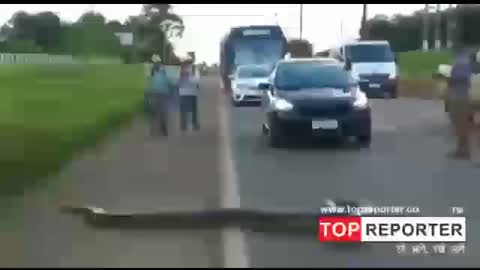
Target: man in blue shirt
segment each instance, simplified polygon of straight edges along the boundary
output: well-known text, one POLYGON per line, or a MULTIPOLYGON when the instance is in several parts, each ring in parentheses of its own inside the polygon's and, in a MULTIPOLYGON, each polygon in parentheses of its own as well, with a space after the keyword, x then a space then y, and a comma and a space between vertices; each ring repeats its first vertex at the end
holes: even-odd
POLYGON ((156 135, 159 128, 164 136, 168 136, 168 115, 170 96, 170 87, 167 75, 165 69, 162 64, 161 60, 158 56, 154 55, 152 58, 153 62, 153 67, 151 71, 150 94, 153 116, 152 114, 151 129, 151 134, 156 135))

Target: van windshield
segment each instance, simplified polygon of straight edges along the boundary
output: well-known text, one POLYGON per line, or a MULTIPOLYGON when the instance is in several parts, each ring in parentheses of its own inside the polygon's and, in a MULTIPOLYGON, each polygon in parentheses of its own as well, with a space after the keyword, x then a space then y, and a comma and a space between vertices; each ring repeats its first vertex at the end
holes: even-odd
POLYGON ((394 57, 389 45, 385 44, 358 44, 356 45, 350 45, 345 47, 346 56, 350 59, 352 63, 357 62, 394 62, 394 57))

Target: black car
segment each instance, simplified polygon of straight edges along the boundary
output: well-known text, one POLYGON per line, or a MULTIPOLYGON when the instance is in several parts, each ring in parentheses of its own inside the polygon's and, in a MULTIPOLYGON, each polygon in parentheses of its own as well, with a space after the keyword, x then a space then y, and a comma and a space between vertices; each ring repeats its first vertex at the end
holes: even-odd
POLYGON ((264 91, 262 102, 262 110, 264 114, 262 132, 269 136, 269 141, 272 147, 281 147, 288 136, 307 135, 331 135, 344 137, 349 136, 355 136, 360 144, 369 147, 371 140, 371 112, 366 94, 359 89, 358 81, 353 78, 350 72, 345 69, 344 65, 336 63, 328 63, 314 59, 289 59, 280 61, 275 68, 268 83, 260 83, 258 87, 264 91))

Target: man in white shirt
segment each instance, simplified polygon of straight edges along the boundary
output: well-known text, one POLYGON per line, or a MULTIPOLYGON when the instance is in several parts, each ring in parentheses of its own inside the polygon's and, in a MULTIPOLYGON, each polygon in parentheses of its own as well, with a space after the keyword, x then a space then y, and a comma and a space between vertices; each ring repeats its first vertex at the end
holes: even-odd
POLYGON ((183 66, 181 72, 178 84, 178 88, 180 101, 180 127, 182 132, 187 129, 187 121, 188 113, 192 113, 191 114, 192 125, 195 130, 199 130, 198 115, 198 102, 199 84, 198 80, 195 76, 193 66, 189 64, 183 66))

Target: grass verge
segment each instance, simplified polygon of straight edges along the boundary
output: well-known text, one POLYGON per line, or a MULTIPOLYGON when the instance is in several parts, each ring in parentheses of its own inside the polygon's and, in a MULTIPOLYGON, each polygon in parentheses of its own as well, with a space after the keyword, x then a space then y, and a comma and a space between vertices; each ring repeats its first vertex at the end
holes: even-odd
POLYGON ((452 58, 450 52, 426 52, 416 51, 414 52, 410 52, 400 53, 399 58, 400 72, 399 95, 405 97, 419 98, 426 99, 431 99, 435 97, 435 92, 436 84, 432 78, 432 74, 440 64, 448 64, 452 62, 452 58))
POLYGON ((86 147, 95 145, 98 140, 129 119, 141 109, 144 85, 143 65, 81 65, 0 65, 0 79, 2 83, 0 105, 0 196, 17 195, 32 187, 41 184, 49 174, 57 171, 80 150, 86 147))

